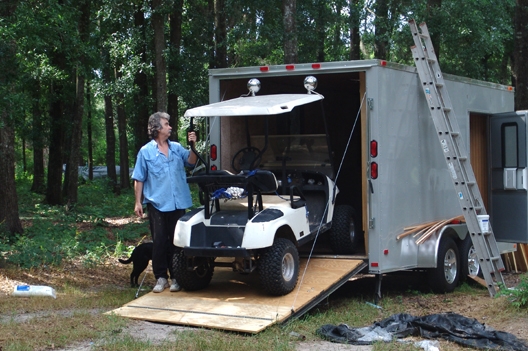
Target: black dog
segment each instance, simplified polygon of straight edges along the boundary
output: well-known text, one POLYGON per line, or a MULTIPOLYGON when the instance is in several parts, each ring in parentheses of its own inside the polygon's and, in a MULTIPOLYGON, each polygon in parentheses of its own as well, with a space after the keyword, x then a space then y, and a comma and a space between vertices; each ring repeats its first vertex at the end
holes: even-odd
POLYGON ((140 275, 148 266, 149 262, 152 258, 152 254, 153 242, 146 242, 148 243, 143 243, 134 248, 133 252, 128 260, 119 259, 119 262, 126 264, 133 263, 133 269, 131 275, 130 274, 131 287, 139 286, 138 281, 140 275))

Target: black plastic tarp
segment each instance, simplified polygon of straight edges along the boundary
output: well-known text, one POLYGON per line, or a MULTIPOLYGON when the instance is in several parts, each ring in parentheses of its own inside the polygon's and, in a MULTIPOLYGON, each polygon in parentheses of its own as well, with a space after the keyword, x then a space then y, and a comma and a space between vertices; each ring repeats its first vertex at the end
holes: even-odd
POLYGON ((486 349, 516 351, 528 351, 528 345, 509 333, 495 330, 473 319, 454 313, 442 313, 417 317, 407 314, 395 314, 368 327, 352 328, 343 323, 337 326, 329 324, 324 325, 317 330, 317 334, 327 340, 335 342, 362 345, 371 344, 377 341, 390 341, 397 338, 404 338, 410 336, 419 336, 429 339, 445 339, 463 345, 481 349, 486 349))

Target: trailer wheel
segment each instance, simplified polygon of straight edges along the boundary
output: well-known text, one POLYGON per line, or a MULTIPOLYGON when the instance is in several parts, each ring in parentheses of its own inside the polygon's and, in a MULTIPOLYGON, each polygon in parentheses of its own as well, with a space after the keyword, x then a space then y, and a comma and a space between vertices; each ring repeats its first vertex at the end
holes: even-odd
POLYGON ((173 256, 173 266, 172 264, 173 273, 177 281, 182 288, 189 291, 194 291, 206 288, 209 284, 212 278, 214 270, 214 259, 206 257, 194 257, 193 268, 192 270, 188 269, 188 258, 185 256, 183 251, 181 251, 173 256))
POLYGON ((291 292, 296 286, 299 272, 299 257, 297 249, 293 242, 284 238, 277 238, 272 246, 264 251, 259 260, 259 269, 261 285, 267 293, 277 296, 285 295, 291 292))
POLYGON ((453 239, 448 237, 446 237, 441 239, 438 250, 437 261, 437 267, 429 271, 429 284, 432 290, 436 293, 448 293, 454 290, 458 283, 461 265, 459 259, 459 251, 457 246, 453 239))
POLYGON ((482 272, 478 258, 476 250, 469 235, 469 233, 464 240, 460 244, 459 250, 460 254, 461 267, 460 271, 461 273, 460 278, 460 282, 466 281, 468 275, 473 275, 477 276, 482 277, 482 272))
POLYGON ((332 222, 332 226, 329 233, 330 243, 332 251, 336 254, 351 254, 355 253, 361 241, 360 235, 357 231, 355 211, 350 205, 340 205, 335 207, 332 222))

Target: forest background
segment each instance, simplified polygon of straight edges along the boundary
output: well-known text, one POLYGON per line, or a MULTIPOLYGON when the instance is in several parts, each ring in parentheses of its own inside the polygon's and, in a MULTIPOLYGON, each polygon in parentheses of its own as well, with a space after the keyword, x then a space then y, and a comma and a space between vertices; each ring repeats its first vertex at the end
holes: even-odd
POLYGON ((174 129, 186 130, 188 122, 179 117, 186 108, 208 103, 208 68, 371 59, 379 59, 413 65, 409 47, 413 44, 408 24, 409 19, 427 23, 443 72, 514 86, 516 110, 528 109, 528 0, 269 0, 1 0, 0 5, 0 237, 4 243, 24 236, 24 228, 20 219, 17 187, 21 179, 31 183, 31 193, 42 195, 42 202, 48 206, 58 206, 67 210, 75 208, 79 194, 79 166, 87 166, 92 177, 92 165, 106 165, 111 191, 116 194, 131 187, 129 170, 140 147, 148 141, 146 129, 148 116, 155 111, 168 111, 174 129), (115 166, 121 169, 118 177, 115 166))

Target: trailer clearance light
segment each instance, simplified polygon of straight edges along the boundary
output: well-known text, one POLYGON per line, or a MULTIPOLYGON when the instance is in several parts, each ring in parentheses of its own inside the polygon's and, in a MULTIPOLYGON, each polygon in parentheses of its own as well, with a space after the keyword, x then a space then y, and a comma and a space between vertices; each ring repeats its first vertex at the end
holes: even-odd
POLYGON ((378 153, 378 144, 376 140, 372 140, 370 143, 370 154, 373 158, 377 157, 378 153))
POLYGON ((211 170, 216 171, 217 170, 217 166, 216 165, 212 165, 211 168, 211 170))
POLYGON ((378 262, 371 262, 371 267, 379 267, 379 266, 378 262))
POLYGON ((286 65, 285 68, 290 71, 295 69, 295 65, 286 65))
POLYGON ((376 162, 372 162, 370 166, 370 175, 371 179, 377 179, 378 177, 378 164, 376 162))
POLYGON ((319 63, 313 63, 312 66, 313 69, 319 69, 321 68, 321 64, 319 63))
POLYGON ((380 65, 384 67, 387 66, 387 61, 383 60, 381 60, 380 63, 380 65))
POLYGON ((211 144, 210 151, 210 156, 211 160, 215 161, 217 158, 217 146, 213 144, 212 146, 211 144))
POLYGON ((269 70, 269 66, 261 66, 260 69, 261 72, 268 72, 269 70))
POLYGON ((383 252, 384 255, 388 255, 389 254, 389 250, 388 249, 384 249, 383 252))

